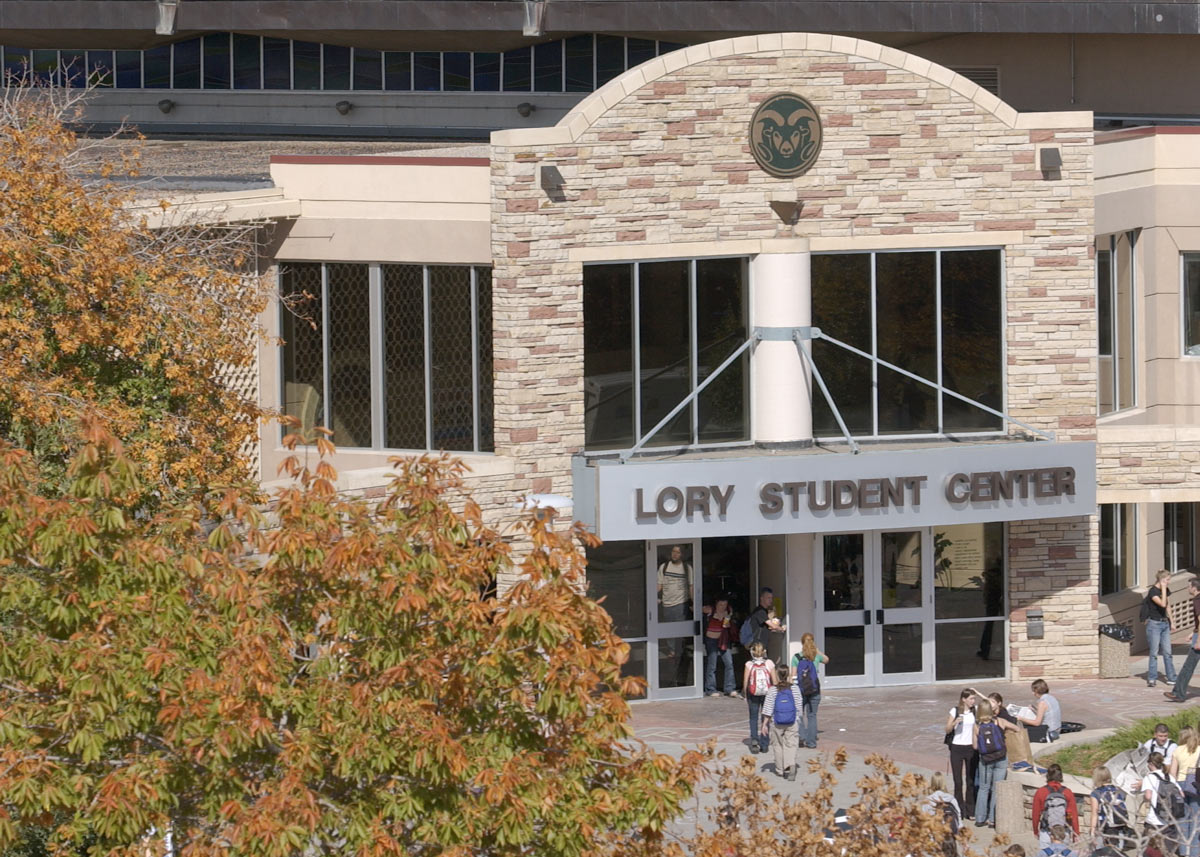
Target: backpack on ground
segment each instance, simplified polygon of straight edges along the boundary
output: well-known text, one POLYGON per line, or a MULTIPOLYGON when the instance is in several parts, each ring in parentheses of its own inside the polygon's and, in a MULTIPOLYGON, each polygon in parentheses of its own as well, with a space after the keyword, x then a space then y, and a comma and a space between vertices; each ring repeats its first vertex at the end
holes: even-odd
POLYGON ((991 763, 999 761, 1006 758, 1006 745, 1002 729, 994 722, 979 724, 978 730, 977 747, 982 762, 991 763))
POLYGON ((772 683, 771 669, 764 663, 752 663, 747 684, 747 693, 752 696, 765 696, 769 689, 772 683))
POLYGON ((1095 794, 1098 800, 1103 828, 1121 828, 1128 827, 1130 819, 1124 792, 1116 786, 1109 784, 1096 789, 1095 794))
POLYGON ((817 666, 812 660, 801 658, 797 665, 797 682, 803 698, 807 699, 820 694, 820 684, 817 666))
POLYGON ((1182 820, 1187 815, 1186 802, 1182 790, 1170 777, 1164 775, 1158 771, 1154 771, 1158 778, 1156 813, 1163 822, 1170 822, 1182 820))
POLYGON ((779 689, 775 702, 773 712, 774 723, 781 726, 792 725, 796 720, 796 705, 792 687, 788 686, 779 689))
POLYGON ((739 642, 742 647, 748 649, 754 640, 754 630, 752 626, 751 620, 748 616, 739 628, 739 642))
POLYGON ((1045 798, 1040 819, 1040 830, 1047 831, 1056 826, 1068 826, 1068 803, 1064 791, 1064 787, 1059 783, 1056 788, 1052 783, 1047 785, 1048 792, 1045 798))

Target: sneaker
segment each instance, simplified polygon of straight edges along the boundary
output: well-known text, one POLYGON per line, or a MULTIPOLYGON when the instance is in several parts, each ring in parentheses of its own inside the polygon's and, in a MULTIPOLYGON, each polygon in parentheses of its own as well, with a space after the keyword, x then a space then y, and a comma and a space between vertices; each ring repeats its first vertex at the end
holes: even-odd
POLYGON ((1148 687, 1152 688, 1156 686, 1156 681, 1154 680, 1149 680, 1148 678, 1147 683, 1147 687, 1148 687))
POLYGON ((711 698, 716 698, 721 696, 721 693, 714 691, 707 693, 707 696, 711 698))
MULTIPOLYGON (((727 696, 731 698, 740 699, 744 698, 741 693, 735 690, 728 693, 727 696)), ((718 696, 721 694, 712 694, 718 696)))
POLYGON ((794 765, 787 771, 787 779, 790 781, 795 781, 797 777, 798 770, 798 766, 794 765))
POLYGON ((761 752, 759 746, 756 744, 752 744, 750 747, 750 752, 753 754, 757 754, 761 752))
POLYGON ((1168 692, 1164 692, 1164 697, 1170 701, 1176 703, 1181 703, 1185 701, 1184 699, 1178 696, 1172 691, 1168 692))

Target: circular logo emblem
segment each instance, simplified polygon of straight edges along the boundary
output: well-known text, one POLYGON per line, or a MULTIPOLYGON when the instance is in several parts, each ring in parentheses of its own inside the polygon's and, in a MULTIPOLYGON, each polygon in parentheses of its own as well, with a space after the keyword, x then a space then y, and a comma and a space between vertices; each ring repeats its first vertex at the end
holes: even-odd
POLYGON ((750 125, 751 150, 757 163, 765 172, 776 177, 789 178, 801 175, 808 171, 816 161, 822 142, 822 130, 820 118, 814 106, 804 97, 791 93, 777 93, 766 98, 754 113, 750 125))

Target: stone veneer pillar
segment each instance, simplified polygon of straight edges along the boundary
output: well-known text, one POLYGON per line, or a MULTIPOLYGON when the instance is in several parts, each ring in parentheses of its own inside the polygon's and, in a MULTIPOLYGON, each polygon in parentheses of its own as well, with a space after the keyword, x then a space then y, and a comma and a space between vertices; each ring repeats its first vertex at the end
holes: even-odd
MULTIPOLYGON (((763 443, 786 443, 812 440, 811 376, 792 339, 782 340, 765 339, 756 343, 752 362, 753 384, 753 440, 763 443)), ((811 255, 804 240, 798 239, 799 252, 760 254, 751 258, 750 267, 753 299, 752 320, 755 327, 776 328, 805 327, 811 325, 811 255)), ((805 340, 801 345, 811 356, 811 344, 805 340)))

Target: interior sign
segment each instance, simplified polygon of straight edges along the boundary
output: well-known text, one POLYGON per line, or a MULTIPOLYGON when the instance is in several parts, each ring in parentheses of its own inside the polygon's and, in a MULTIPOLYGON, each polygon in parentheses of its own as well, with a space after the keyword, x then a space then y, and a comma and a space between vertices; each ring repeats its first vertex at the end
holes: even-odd
POLYGON ((623 464, 595 463, 576 470, 576 515, 605 539, 818 532, 874 528, 1066 517, 1095 514, 1095 447, 1092 443, 996 443, 891 452, 870 452, 859 455, 805 453, 788 456, 764 455, 739 459, 718 458, 623 464))

